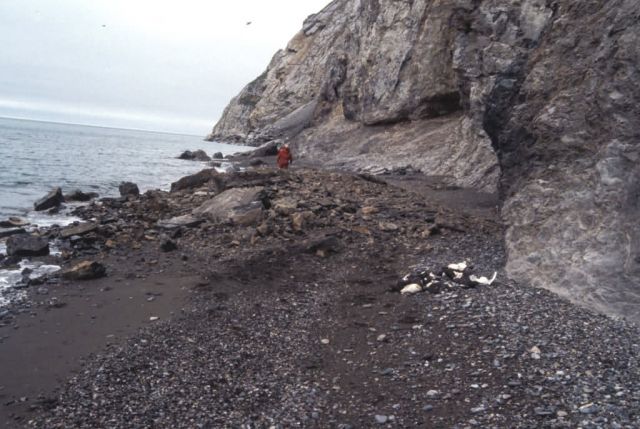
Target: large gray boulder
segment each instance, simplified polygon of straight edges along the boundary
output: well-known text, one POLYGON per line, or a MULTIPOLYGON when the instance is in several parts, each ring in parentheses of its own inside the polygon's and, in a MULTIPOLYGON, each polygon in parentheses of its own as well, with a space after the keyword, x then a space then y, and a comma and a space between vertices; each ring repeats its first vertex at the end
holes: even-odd
POLYGON ((203 223, 203 219, 195 217, 191 215, 183 215, 168 219, 157 221, 157 227, 170 230, 184 227, 188 228, 195 227, 203 223))
POLYGON ((27 234, 20 234, 18 235, 14 235, 8 238, 6 244, 8 256, 25 257, 45 256, 49 254, 49 244, 47 238, 39 237, 27 234))
POLYGON ((199 150, 194 151, 190 151, 188 150, 184 152, 178 157, 179 159, 197 161, 210 161, 211 159, 206 153, 204 150, 199 149, 199 150))
POLYGON ((548 288, 591 308, 640 320, 640 230, 637 219, 640 197, 640 88, 637 84, 640 74, 640 6, 636 0, 568 0, 563 2, 490 0, 479 2, 467 0, 365 1, 335 0, 319 13, 308 18, 286 49, 276 53, 266 71, 232 100, 209 137, 218 141, 240 141, 257 146, 274 137, 292 141, 294 156, 311 158, 330 166, 368 170, 411 166, 453 185, 500 193, 503 202, 502 215, 507 225, 508 273, 521 281, 548 288), (292 124, 274 130, 274 124, 292 124))
POLYGON ((15 235, 27 233, 25 232, 27 231, 23 228, 9 228, 7 229, 0 229, 0 239, 8 237, 15 235))
POLYGON ((29 221, 22 219, 18 217, 10 217, 6 220, 2 221, 0 221, 0 228, 10 228, 23 227, 29 225, 29 221))
POLYGON ((75 236, 80 236, 91 233, 97 229, 97 225, 91 222, 81 223, 77 225, 70 226, 65 228, 60 231, 60 238, 66 239, 75 236))
POLYGON ((94 261, 85 261, 77 264, 72 267, 65 270, 60 274, 63 279, 70 280, 75 280, 80 281, 97 279, 106 276, 106 267, 102 263, 94 261))
POLYGON ((64 201, 64 200, 61 188, 57 187, 52 190, 46 195, 34 203, 34 209, 37 211, 43 211, 52 208, 60 206, 64 201))
POLYGON ((139 188, 138 188, 137 184, 130 182, 121 182, 119 186, 119 191, 121 196, 124 197, 138 197, 140 194, 139 188))
POLYGON ((64 195, 64 200, 68 202, 74 201, 81 202, 86 202, 98 197, 98 193, 92 192, 85 193, 79 189, 75 189, 72 193, 64 195))
POLYGON ((215 222, 231 222, 242 225, 247 225, 256 224, 262 216, 264 208, 263 200, 264 196, 264 187, 249 187, 247 188, 233 188, 225 191, 200 206, 193 211, 194 216, 208 219, 215 222))
POLYGON ((210 169, 205 169, 197 173, 183 177, 177 181, 171 184, 170 192, 177 192, 183 190, 197 188, 209 183, 216 192, 221 192, 224 188, 224 181, 215 168, 208 168, 210 169))

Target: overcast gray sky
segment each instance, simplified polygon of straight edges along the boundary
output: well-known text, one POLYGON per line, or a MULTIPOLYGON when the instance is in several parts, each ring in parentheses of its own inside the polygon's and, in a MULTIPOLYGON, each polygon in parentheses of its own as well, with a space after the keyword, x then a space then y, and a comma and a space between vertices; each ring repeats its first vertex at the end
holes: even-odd
POLYGON ((209 132, 230 99, 245 85, 262 72, 277 49, 283 48, 301 27, 305 17, 322 9, 330 0, 58 0, 0 0, 0 39, 3 43, 0 52, 0 116, 186 133, 204 135, 209 132))

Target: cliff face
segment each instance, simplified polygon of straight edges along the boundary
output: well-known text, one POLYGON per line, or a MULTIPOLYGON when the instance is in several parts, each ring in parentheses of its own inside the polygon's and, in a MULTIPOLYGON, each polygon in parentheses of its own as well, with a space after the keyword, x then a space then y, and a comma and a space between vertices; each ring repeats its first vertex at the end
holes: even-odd
POLYGON ((430 175, 441 176, 450 183, 493 192, 499 188, 504 201, 503 216, 507 225, 508 273, 600 310, 640 318, 640 229, 636 220, 640 207, 640 119, 638 79, 640 59, 640 7, 635 0, 524 0, 517 2, 502 0, 336 0, 319 13, 310 17, 285 50, 277 52, 264 74, 246 87, 230 104, 209 138, 224 141, 240 141, 256 145, 272 139, 290 140, 296 153, 333 165, 362 170, 411 165, 430 175))

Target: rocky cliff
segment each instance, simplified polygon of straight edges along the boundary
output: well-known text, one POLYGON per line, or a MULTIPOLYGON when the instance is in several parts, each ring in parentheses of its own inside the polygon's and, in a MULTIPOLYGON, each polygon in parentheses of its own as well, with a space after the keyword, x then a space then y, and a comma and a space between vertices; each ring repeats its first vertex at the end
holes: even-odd
POLYGON ((640 90, 636 84, 640 76, 640 6, 636 0, 484 0, 336 0, 308 20, 286 48, 275 55, 264 74, 248 85, 228 106, 209 138, 257 145, 273 139, 289 139, 296 153, 331 166, 371 170, 411 165, 429 175, 439 176, 450 184, 502 194, 502 214, 507 226, 508 274, 541 287, 548 288, 594 309, 640 319, 640 229, 637 219, 640 210, 640 90))

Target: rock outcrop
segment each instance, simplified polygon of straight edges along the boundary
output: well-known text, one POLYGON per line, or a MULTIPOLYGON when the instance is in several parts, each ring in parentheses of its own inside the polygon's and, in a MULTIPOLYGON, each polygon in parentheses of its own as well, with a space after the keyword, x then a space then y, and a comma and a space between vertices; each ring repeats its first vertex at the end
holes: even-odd
POLYGON ((6 244, 7 248, 7 256, 26 257, 30 257, 45 256, 49 254, 49 244, 47 239, 45 238, 24 233, 9 237, 6 244))
POLYGON ((64 202, 64 198, 60 187, 55 187, 57 188, 52 189, 49 193, 38 200, 34 204, 34 210, 38 211, 42 211, 57 207, 58 207, 64 202))
POLYGON ((183 152, 178 158, 179 159, 197 161, 201 161, 205 162, 207 161, 211 161, 211 157, 208 156, 205 151, 204 151, 200 149, 195 151, 190 151, 188 150, 183 152))
POLYGON ((124 197, 136 197, 140 195, 140 192, 138 187, 137 184, 130 182, 121 182, 119 186, 119 191, 121 196, 124 197))
POLYGON ((308 157, 328 165, 354 169, 392 168, 411 165, 427 175, 442 176, 451 184, 492 192, 499 189, 503 203, 503 217, 507 225, 508 275, 554 291, 595 309, 640 320, 640 228, 636 220, 640 202, 640 90, 636 84, 640 74, 640 5, 634 0, 525 0, 518 2, 502 0, 419 0, 408 2, 385 0, 335 0, 318 14, 310 16, 287 47, 276 54, 265 72, 233 99, 208 139, 259 145, 278 138, 289 141, 298 157, 308 157))

